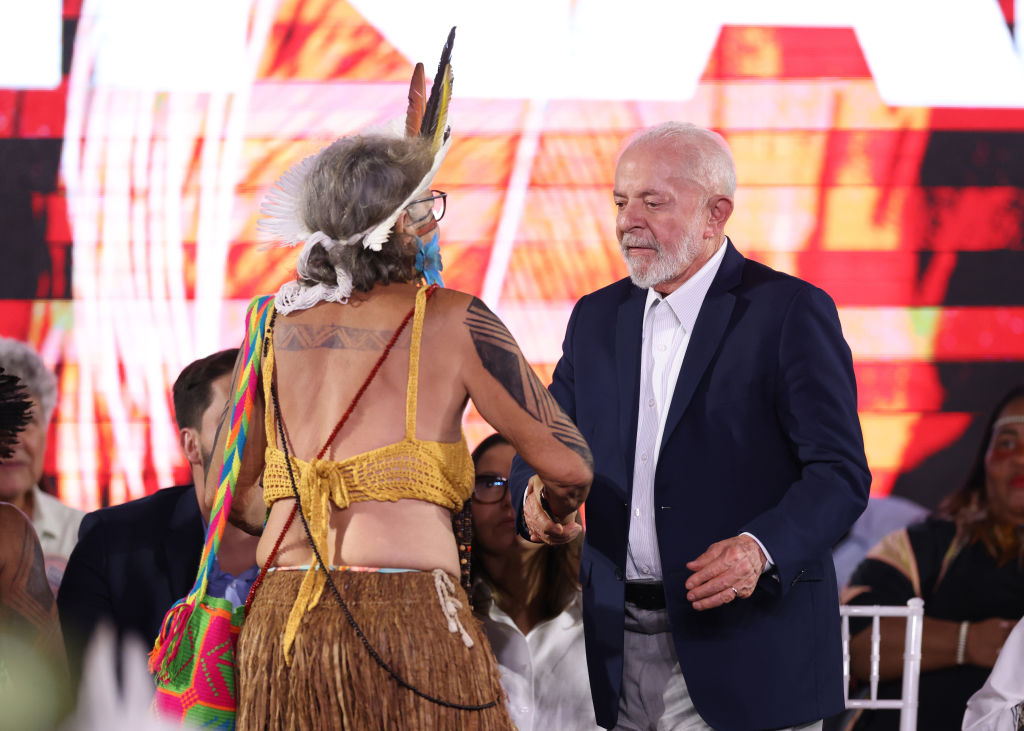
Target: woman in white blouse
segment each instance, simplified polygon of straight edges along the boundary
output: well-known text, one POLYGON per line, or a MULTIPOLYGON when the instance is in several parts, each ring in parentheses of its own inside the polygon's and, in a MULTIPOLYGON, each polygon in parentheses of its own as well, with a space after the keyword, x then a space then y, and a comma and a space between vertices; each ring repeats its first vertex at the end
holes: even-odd
POLYGON ((584 730, 597 729, 587 672, 578 573, 583 534, 570 544, 555 547, 527 542, 517 535, 507 480, 516 451, 497 433, 482 441, 473 452, 476 480, 472 497, 474 609, 482 621, 500 668, 502 685, 508 695, 509 712, 520 731, 542 731, 546 729, 584 730))

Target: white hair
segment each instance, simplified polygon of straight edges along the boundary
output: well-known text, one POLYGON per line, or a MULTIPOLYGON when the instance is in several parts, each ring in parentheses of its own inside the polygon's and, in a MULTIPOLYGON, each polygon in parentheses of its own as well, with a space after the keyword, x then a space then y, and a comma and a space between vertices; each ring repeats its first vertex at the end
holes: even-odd
POLYGON ((15 339, 0 337, 0 367, 7 373, 18 377, 23 383, 27 391, 38 403, 44 418, 44 423, 48 425, 55 410, 57 398, 57 379, 34 349, 26 343, 15 339))
POLYGON ((690 123, 670 121, 642 130, 630 138, 624 150, 639 145, 664 143, 672 146, 687 156, 692 179, 705 188, 707 195, 724 195, 733 199, 736 187, 736 175, 731 151, 725 139, 717 133, 690 123))

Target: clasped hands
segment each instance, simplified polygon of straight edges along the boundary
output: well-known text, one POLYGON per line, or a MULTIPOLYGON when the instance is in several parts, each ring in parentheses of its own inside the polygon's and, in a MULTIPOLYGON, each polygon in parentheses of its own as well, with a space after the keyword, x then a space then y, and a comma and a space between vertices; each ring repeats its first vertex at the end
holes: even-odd
MULTIPOLYGON (((751 596, 767 562, 766 557, 757 542, 748 535, 739 535, 713 544, 701 555, 686 564, 687 568, 694 572, 686 582, 687 598, 697 611, 710 609, 751 596)), ((576 510, 559 519, 545 510, 541 503, 541 490, 543 484, 535 474, 528 483, 524 508, 524 519, 532 541, 553 545, 559 545, 573 541, 583 528, 576 521, 576 510)))
POLYGON ((545 510, 541 502, 543 483, 538 476, 534 475, 528 481, 524 506, 524 518, 531 541, 544 543, 550 545, 560 545, 568 543, 575 539, 583 529, 576 519, 578 511, 574 508, 560 518, 553 505, 551 514, 545 510))

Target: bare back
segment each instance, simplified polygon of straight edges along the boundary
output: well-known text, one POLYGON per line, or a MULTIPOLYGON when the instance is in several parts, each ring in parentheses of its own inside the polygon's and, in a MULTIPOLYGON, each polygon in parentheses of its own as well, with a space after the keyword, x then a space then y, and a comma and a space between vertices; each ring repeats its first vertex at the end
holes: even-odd
MULTIPOLYGON (((307 462, 316 456, 415 302, 416 286, 395 284, 353 297, 347 305, 326 303, 277 319, 273 335, 276 363, 274 376, 289 453, 307 462)), ((440 568, 457 575, 458 561, 448 509, 422 500, 403 499, 396 502, 374 501, 354 503, 343 510, 332 506, 328 526, 328 542, 333 554, 323 558, 332 564, 427 569, 440 568)), ((340 431, 331 442, 323 459, 339 462, 400 441, 405 437, 412 326, 406 325, 340 431)), ((468 394, 462 382, 458 349, 444 348, 444 310, 451 297, 429 302, 423 327, 414 437, 425 441, 454 442, 461 440, 461 417, 468 394)), ((282 544, 277 565, 308 565, 313 559, 303 527, 296 520, 282 544)), ((295 503, 285 498, 274 503, 258 557, 263 563, 295 503)), ((279 435, 273 442, 282 447, 279 435)))
MULTIPOLYGON (((446 501, 393 498, 334 502, 345 509, 327 508, 324 561, 336 565, 445 570, 457 576, 459 565, 449 515, 471 491, 472 467, 461 434, 461 417, 470 398, 486 420, 507 439, 543 482, 574 509, 584 500, 593 476, 591 456, 584 439, 533 372, 508 329, 479 299, 458 291, 439 289, 424 307, 415 424, 409 424, 410 440, 428 443, 434 454, 448 455, 430 465, 459 463, 465 489, 458 501, 450 491, 446 501)), ((353 296, 348 304, 322 303, 303 311, 277 317, 271 339, 274 364, 263 363, 263 378, 274 377, 290 457, 307 461, 316 456, 415 302, 418 288, 410 284, 392 284, 353 296)), ((336 462, 405 444, 411 332, 403 332, 323 458, 336 462)), ((249 431, 249 443, 242 457, 231 515, 232 522, 261 537, 257 558, 262 565, 283 528, 294 503, 283 453, 274 457, 279 485, 270 488, 271 465, 263 458, 267 435, 258 427, 249 431), (261 484, 264 494, 277 496, 265 527, 261 484)), ((276 565, 307 566, 314 559, 302 523, 296 521, 283 539, 276 565)), ((222 412, 213 458, 206 468, 205 500, 212 507, 220 473, 230 418, 230 402, 222 412)), ((264 424, 264 413, 278 413, 260 389, 255 405, 255 424, 264 424)), ((282 445, 275 420, 266 454, 279 453, 282 445)), ((237 391, 244 363, 240 354, 231 389, 237 391)))

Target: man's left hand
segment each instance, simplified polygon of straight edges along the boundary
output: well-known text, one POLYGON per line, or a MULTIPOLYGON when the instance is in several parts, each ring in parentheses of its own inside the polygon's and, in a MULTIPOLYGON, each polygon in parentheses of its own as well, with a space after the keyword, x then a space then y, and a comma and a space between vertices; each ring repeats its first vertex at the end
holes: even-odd
POLYGON ((741 535, 712 544, 702 555, 686 564, 689 569, 695 572, 686 582, 687 598, 696 610, 711 609, 736 600, 749 597, 753 592, 766 564, 766 557, 757 542, 749 536, 741 535))
POLYGON ((582 526, 576 523, 576 511, 559 520, 545 510, 541 504, 540 493, 544 486, 539 476, 535 475, 528 482, 524 507, 524 520, 529 531, 531 542, 542 542, 548 545, 561 545, 571 542, 582 530, 582 526))

